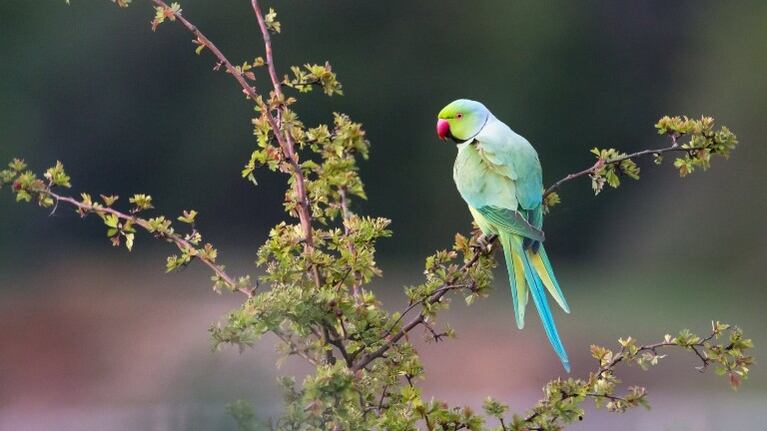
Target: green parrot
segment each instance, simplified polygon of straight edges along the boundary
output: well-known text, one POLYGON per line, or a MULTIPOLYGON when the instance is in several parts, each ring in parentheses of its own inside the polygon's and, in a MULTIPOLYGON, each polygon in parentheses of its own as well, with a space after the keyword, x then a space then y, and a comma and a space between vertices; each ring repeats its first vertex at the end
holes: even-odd
POLYGON ((530 292, 549 340, 566 371, 570 372, 570 364, 565 349, 559 336, 545 294, 546 289, 564 311, 570 313, 569 308, 555 276, 543 245, 543 195, 542 170, 536 151, 528 141, 499 120, 481 103, 465 99, 459 99, 447 105, 439 112, 436 129, 440 140, 451 139, 457 144, 458 153, 455 161, 453 175, 458 191, 467 204, 474 219, 484 235, 497 235, 503 249, 512 295, 517 325, 521 330, 524 326, 525 309, 530 292))

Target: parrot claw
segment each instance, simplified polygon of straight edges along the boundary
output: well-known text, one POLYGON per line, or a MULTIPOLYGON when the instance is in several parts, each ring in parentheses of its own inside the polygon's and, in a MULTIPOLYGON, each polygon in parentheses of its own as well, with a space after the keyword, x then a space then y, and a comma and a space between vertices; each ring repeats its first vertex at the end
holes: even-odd
POLYGON ((496 237, 495 235, 485 236, 487 235, 481 235, 476 239, 477 247, 476 247, 482 254, 488 254, 492 251, 492 247, 496 237))

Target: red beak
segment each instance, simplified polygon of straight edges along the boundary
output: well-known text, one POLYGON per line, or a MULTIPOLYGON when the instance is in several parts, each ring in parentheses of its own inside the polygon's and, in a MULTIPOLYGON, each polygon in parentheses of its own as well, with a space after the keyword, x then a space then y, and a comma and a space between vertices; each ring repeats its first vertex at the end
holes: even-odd
POLYGON ((447 137, 451 136, 450 127, 448 121, 443 119, 439 119, 436 126, 436 130, 437 134, 441 140, 445 140, 447 137))

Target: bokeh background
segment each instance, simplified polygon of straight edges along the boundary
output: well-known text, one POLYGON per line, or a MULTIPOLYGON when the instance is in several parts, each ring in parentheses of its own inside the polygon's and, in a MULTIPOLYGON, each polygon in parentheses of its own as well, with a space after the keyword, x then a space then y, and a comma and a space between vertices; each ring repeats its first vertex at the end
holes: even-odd
MULTIPOLYGON (((651 127, 662 114, 711 115, 737 133, 741 144, 728 162, 717 158, 711 171, 680 180, 671 165, 642 164, 644 179, 593 197, 587 179, 565 186, 562 203, 546 221, 547 246, 574 313, 555 315, 574 364, 574 375, 584 375, 593 365, 587 348, 629 334, 647 341, 684 327, 705 333, 712 318, 740 324, 757 344, 756 357, 764 357, 767 246, 764 137, 767 129, 767 2, 659 1, 481 1, 356 2, 355 1, 274 2, 284 29, 274 42, 278 67, 330 60, 344 85, 346 97, 305 96, 297 109, 307 124, 328 121, 336 110, 364 123, 373 147, 371 160, 361 165, 370 200, 356 204, 356 211, 393 218, 395 237, 380 243, 380 260, 386 277, 373 285, 388 307, 402 304, 401 286, 419 281, 423 257, 450 244, 454 231, 468 231, 470 218, 451 181, 454 146, 437 141, 432 128, 437 110, 457 97, 477 98, 538 148, 547 183, 591 164, 591 146, 636 150, 666 144, 651 127)), ((0 195, 0 430, 116 430, 235 429, 225 404, 240 398, 251 400, 263 416, 280 413, 274 376, 304 372, 293 361, 277 371, 270 338, 240 355, 234 348, 213 354, 205 329, 236 305, 239 298, 211 294, 206 272, 197 266, 175 275, 164 275, 165 245, 142 237, 132 254, 110 247, 96 219, 82 220, 63 207, 53 215, 32 206, 15 204, 8 192, 0 195)), ((195 56, 188 32, 171 23, 151 33, 149 2, 138 0, 125 11, 104 0, 37 2, 0 1, 0 161, 20 155, 38 170, 64 160, 78 193, 152 194, 160 211, 172 215, 190 207, 201 211, 200 226, 235 273, 258 272, 251 261, 270 226, 281 220, 282 176, 259 171, 256 189, 238 174, 254 145, 249 122, 252 111, 229 76, 213 72, 210 55, 195 56)), ((468 308, 458 303, 446 317, 459 332, 457 341, 419 346, 428 372, 427 393, 457 403, 477 404, 492 394, 521 412, 539 397, 542 384, 563 373, 537 322, 517 332, 506 284, 500 277, 490 299, 468 308)), ((647 385, 655 409, 616 416, 598 411, 572 429, 683 430, 764 429, 767 418, 767 374, 759 363, 741 390, 733 394, 723 379, 695 373, 695 357, 680 352, 650 373, 626 369, 625 381, 647 385)), ((249 2, 185 0, 184 11, 234 62, 252 59, 263 51, 249 2)))

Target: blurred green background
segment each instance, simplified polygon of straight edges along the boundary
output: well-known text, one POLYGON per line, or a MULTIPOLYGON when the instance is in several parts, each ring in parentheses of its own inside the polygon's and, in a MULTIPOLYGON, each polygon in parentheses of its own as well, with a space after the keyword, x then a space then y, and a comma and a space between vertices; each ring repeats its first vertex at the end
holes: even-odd
MULTIPOLYGON (((684 327, 705 333, 712 318, 740 324, 757 344, 757 360, 765 350, 767 231, 766 153, 761 138, 767 131, 767 2, 657 1, 480 1, 359 2, 335 1, 273 2, 284 30, 274 41, 277 66, 284 73, 289 65, 330 60, 344 85, 346 97, 302 96, 297 110, 307 124, 329 121, 335 110, 365 124, 373 155, 361 168, 370 199, 356 204, 357 211, 392 218, 395 237, 380 243, 380 258, 386 277, 373 286, 391 308, 401 303, 401 286, 419 281, 423 257, 450 244, 454 231, 468 232, 470 218, 452 183, 453 146, 436 140, 433 129, 437 110, 458 97, 477 98, 539 150, 546 184, 592 163, 591 146, 616 147, 626 151, 664 145, 651 126, 662 114, 710 115, 736 132, 741 144, 728 162, 717 158, 711 171, 680 180, 672 167, 642 164, 644 179, 594 197, 586 179, 563 188, 563 203, 546 219, 547 247, 574 313, 555 315, 579 376, 589 370, 588 344, 607 344, 626 334, 648 341, 684 327)), ((21 155, 38 171, 61 159, 71 174, 75 193, 152 194, 160 211, 172 215, 190 207, 201 211, 199 226, 235 273, 254 272, 255 251, 270 227, 280 220, 284 176, 260 171, 256 189, 238 174, 254 145, 249 122, 252 111, 229 76, 212 72, 212 57, 194 55, 189 33, 170 23, 151 33, 149 2, 138 0, 126 11, 105 0, 56 1, 33 5, 22 0, 0 1, 0 161, 21 155)), ((274 375, 304 372, 293 362, 276 372, 270 339, 241 355, 232 350, 211 354, 205 328, 237 303, 238 298, 211 295, 206 272, 196 267, 172 276, 163 275, 165 245, 144 237, 132 254, 109 247, 97 220, 82 220, 62 207, 55 214, 15 202, 3 192, 0 207, 0 429, 235 429, 223 406, 238 398, 252 399, 265 416, 279 413, 274 375)), ((543 383, 562 372, 537 323, 521 332, 514 328, 507 285, 500 277, 490 300, 467 308, 458 303, 447 317, 460 334, 455 342, 420 347, 429 375, 427 393, 456 402, 478 404, 491 393, 522 411, 538 397, 543 383)), ((620 417, 599 412, 572 429, 762 429, 767 418, 767 375, 758 363, 750 380, 735 394, 713 375, 697 376, 694 357, 679 355, 649 374, 627 369, 626 381, 648 385, 654 409, 620 417)), ((236 63, 263 54, 250 2, 185 0, 184 13, 236 63)))

